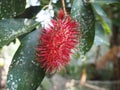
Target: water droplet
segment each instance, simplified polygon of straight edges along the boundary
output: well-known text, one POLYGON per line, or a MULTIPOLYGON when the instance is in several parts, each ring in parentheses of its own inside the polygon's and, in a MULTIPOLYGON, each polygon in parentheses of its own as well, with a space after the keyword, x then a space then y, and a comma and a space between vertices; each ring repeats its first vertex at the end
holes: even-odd
POLYGON ((32 62, 34 65, 39 66, 39 64, 33 60, 32 61, 32 62))
POLYGON ((71 3, 70 3, 66 6, 71 7, 71 3))
POLYGON ((20 77, 18 80, 19 81, 21 81, 20 77))
POLYGON ((12 85, 16 84, 14 83, 16 82, 12 82, 12 85))
POLYGON ((14 12, 13 15, 16 16, 16 12, 14 12))
POLYGON ((58 0, 52 0, 53 3, 57 3, 58 0))
POLYGON ((27 19, 24 20, 24 25, 27 25, 25 26, 30 25, 31 21, 27 19))
POLYGON ((71 0, 66 0, 67 3, 71 2, 69 1, 71 0))
POLYGON ((20 52, 20 55, 24 55, 24 52, 20 52))
POLYGON ((77 9, 73 8, 73 12, 74 11, 77 9))
POLYGON ((5 18, 2 18, 3 21, 5 18))

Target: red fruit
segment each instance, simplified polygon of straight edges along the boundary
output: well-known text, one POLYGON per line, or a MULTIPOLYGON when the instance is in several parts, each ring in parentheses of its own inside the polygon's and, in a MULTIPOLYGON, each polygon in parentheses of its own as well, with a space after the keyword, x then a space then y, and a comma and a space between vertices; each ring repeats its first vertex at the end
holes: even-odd
POLYGON ((64 12, 61 8, 58 13, 58 17, 59 19, 63 19, 64 17, 64 12))
POLYGON ((40 42, 37 48, 37 61, 40 62, 41 65, 44 70, 48 72, 52 72, 56 69, 57 70, 59 70, 70 61, 70 54, 72 53, 71 50, 71 49, 75 48, 75 45, 78 44, 78 39, 79 31, 78 33, 79 26, 78 28, 78 23, 72 19, 68 14, 68 16, 64 16, 64 15, 63 11, 60 11, 57 19, 55 19, 51 20, 52 25, 49 25, 49 28, 45 29, 43 29, 42 34, 40 36, 40 42))

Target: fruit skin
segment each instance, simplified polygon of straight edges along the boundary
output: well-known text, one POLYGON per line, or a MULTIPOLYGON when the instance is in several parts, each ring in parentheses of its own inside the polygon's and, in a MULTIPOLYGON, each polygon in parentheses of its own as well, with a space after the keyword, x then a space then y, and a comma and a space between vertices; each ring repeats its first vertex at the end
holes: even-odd
POLYGON ((61 9, 58 14, 58 17, 56 19, 52 19, 51 22, 51 23, 48 28, 42 30, 42 34, 40 36, 40 42, 37 48, 37 61, 40 62, 40 63, 42 67, 47 72, 53 72, 55 70, 59 71, 63 66, 67 64, 70 60, 71 49, 75 48, 75 45, 78 44, 79 27, 78 23, 74 20, 72 19, 70 15, 65 16, 63 11, 61 9))

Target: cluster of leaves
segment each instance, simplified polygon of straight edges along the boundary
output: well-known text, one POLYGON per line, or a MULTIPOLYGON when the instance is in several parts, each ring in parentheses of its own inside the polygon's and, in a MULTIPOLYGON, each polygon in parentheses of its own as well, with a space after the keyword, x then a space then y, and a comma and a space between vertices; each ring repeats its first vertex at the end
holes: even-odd
MULTIPOLYGON (((25 0, 1 0, 0 3, 0 48, 1 48, 5 45, 7 45, 18 37, 21 43, 21 44, 13 58, 12 63, 11 63, 8 75, 7 84, 7 88, 10 90, 35 90, 39 85, 43 79, 45 75, 45 72, 41 69, 40 65, 36 62, 35 58, 35 49, 37 45, 38 41, 38 38, 40 30, 36 30, 36 26, 40 26, 40 24, 33 19, 32 18, 37 14, 39 10, 47 4, 49 3, 49 0, 41 0, 41 5, 39 6, 30 6, 29 8, 25 8, 26 2, 25 0)), ((101 36, 104 36, 104 33, 109 33, 111 32, 110 27, 110 21, 106 14, 103 10, 101 6, 104 4, 109 4, 116 3, 119 1, 117 0, 111 0, 101 1, 94 0, 97 2, 85 2, 85 0, 71 0, 72 5, 73 6, 68 8, 70 12, 72 17, 77 20, 80 24, 82 37, 80 37, 80 41, 81 43, 79 47, 80 51, 84 53, 84 54, 90 49, 93 44, 94 40, 94 37, 97 36, 96 38, 100 38, 99 39, 104 41, 104 38, 101 39, 101 36), (96 29, 96 34, 95 32, 96 29)), ((62 6, 60 1, 57 2, 57 3, 53 5, 55 9, 56 10, 62 6)))

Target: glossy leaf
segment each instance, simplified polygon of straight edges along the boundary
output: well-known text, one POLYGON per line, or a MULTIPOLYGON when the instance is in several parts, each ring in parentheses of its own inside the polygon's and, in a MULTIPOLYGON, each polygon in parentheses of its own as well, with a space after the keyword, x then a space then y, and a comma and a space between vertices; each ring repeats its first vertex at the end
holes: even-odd
POLYGON ((107 33, 106 35, 104 29, 100 23, 101 22, 96 22, 95 27, 95 31, 96 29, 95 35, 94 44, 97 45, 108 45, 109 47, 109 36, 108 38, 107 33))
POLYGON ((120 1, 120 0, 90 0, 91 3, 95 3, 102 4, 106 4, 119 3, 120 1))
POLYGON ((13 17, 23 12, 25 8, 26 2, 26 0, 0 0, 0 19, 13 17))
POLYGON ((104 11, 100 6, 99 4, 92 4, 94 10, 97 15, 97 18, 101 23, 106 33, 109 33, 107 34, 111 33, 111 22, 109 18, 108 18, 106 13, 104 11))
POLYGON ((94 25, 95 27, 95 19, 94 14, 92 9, 91 4, 83 2, 83 0, 74 0, 71 12, 72 17, 77 20, 80 24, 80 30, 82 34, 81 33, 82 37, 80 39, 80 50, 84 52, 85 53, 90 49, 92 45, 94 40, 95 30, 94 25))
POLYGON ((7 44, 13 40, 17 37, 24 34, 29 32, 33 30, 38 24, 39 23, 32 20, 24 19, 4 19, 6 20, 1 20, 0 23, 0 47, 2 47, 2 46, 7 44))
POLYGON ((44 77, 45 73, 41 68, 39 64, 35 59, 36 59, 36 53, 35 49, 38 43, 38 39, 40 32, 40 30, 36 30, 28 34, 21 39, 21 44, 13 58, 12 62, 9 69, 7 81, 7 89, 10 90, 36 90, 37 88, 40 84, 44 77))

